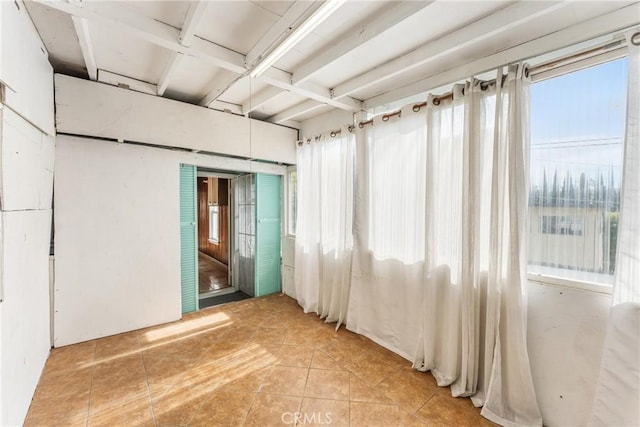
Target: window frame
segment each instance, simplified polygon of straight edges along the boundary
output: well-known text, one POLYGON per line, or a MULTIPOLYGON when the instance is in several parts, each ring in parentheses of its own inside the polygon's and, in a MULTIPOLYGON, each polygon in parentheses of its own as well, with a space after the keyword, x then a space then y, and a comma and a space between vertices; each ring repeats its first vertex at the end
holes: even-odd
MULTIPOLYGON (((623 47, 584 59, 538 74, 534 74, 531 79, 531 84, 577 72, 586 69, 599 66, 603 64, 629 57, 627 46, 623 47)), ((609 295, 613 295, 613 284, 608 284, 582 280, 561 277, 547 274, 532 272, 529 269, 528 258, 526 276, 528 281, 531 282, 558 287, 591 292, 609 295)), ((527 230, 527 240, 529 238, 527 230)))
POLYGON ((287 166, 285 184, 285 222, 284 226, 285 230, 285 236, 295 238, 297 229, 296 219, 297 209, 297 169, 296 165, 287 166), (296 174, 296 183, 295 188, 292 188, 291 181, 291 175, 296 174), (295 223, 292 231, 292 221, 295 223), (296 194, 292 194, 294 190, 296 194))
POLYGON ((212 204, 208 206, 208 218, 209 222, 208 227, 208 242, 216 245, 220 244, 220 228, 219 205, 212 204), (215 217, 215 221, 214 223, 213 217, 215 217), (217 236, 213 236, 213 234, 217 234, 217 236))

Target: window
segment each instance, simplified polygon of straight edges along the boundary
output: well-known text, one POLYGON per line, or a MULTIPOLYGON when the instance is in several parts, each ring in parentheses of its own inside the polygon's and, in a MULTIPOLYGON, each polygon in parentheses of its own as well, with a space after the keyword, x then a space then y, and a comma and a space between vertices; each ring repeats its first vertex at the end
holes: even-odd
POLYGON ((219 242, 219 205, 209 205, 209 240, 211 243, 218 244, 219 242))
POLYGON ((288 171, 288 210, 287 214, 288 218, 288 234, 293 235, 297 234, 296 233, 297 201, 297 172, 294 168, 288 171))
POLYGON ((615 265, 618 214, 620 206, 623 142, 626 102, 627 59, 621 59, 531 84, 531 150, 528 247, 529 253, 529 273, 573 281, 608 285, 612 283, 615 265))

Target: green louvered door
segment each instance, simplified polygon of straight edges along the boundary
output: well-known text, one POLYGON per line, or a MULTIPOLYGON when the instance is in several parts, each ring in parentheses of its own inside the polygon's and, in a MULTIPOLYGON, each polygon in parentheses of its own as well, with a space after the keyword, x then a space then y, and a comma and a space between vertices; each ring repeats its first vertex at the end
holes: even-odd
POLYGON ((276 175, 256 174, 256 236, 255 259, 255 295, 260 296, 275 293, 281 291, 281 191, 281 177, 276 175))
POLYGON ((181 245, 181 292, 182 314, 198 310, 198 281, 197 212, 197 201, 196 182, 197 176, 196 167, 191 165, 180 165, 180 223, 181 245))

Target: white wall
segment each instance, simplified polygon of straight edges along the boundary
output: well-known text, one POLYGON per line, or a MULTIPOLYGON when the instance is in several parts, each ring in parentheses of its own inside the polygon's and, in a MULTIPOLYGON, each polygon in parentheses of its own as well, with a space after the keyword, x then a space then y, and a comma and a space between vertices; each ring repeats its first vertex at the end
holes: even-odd
POLYGON ((175 320, 181 317, 180 292, 179 168, 180 163, 224 170, 284 174, 287 169, 283 166, 107 141, 58 135, 56 144, 55 217, 56 239, 54 345, 61 346, 175 320))
POLYGON ((2 167, 0 173, 0 281, 4 297, 0 305, 0 425, 22 425, 50 349, 49 269, 49 243, 50 239, 54 141, 53 90, 53 75, 46 51, 21 2, 0 2, 0 79, 5 85, 5 98, 0 110, 0 163, 2 167))
POLYGON ((4 299, 1 304, 2 328, 1 344, 2 350, 2 416, 1 425, 19 425, 23 422, 50 349, 49 275, 48 266, 49 241, 51 221, 51 210, 37 210, 2 211, 2 245, 3 261, 2 278, 4 285, 4 299))
POLYGON ((533 379, 538 401, 543 417, 544 424, 550 426, 586 425, 593 402, 611 301, 611 296, 603 294, 530 282, 528 289, 528 348, 533 379))
POLYGON ((6 98, 5 103, 42 131, 50 135, 55 134, 54 121, 54 110, 52 80, 52 68, 48 61, 48 55, 30 18, 22 1, 2 1, 0 9, 0 79, 7 87, 5 91, 6 98))
POLYGON ((164 146, 184 148, 214 153, 293 164, 295 160, 295 144, 298 132, 292 129, 235 115, 103 84, 56 74, 56 123, 58 133, 64 133, 146 143, 164 146))

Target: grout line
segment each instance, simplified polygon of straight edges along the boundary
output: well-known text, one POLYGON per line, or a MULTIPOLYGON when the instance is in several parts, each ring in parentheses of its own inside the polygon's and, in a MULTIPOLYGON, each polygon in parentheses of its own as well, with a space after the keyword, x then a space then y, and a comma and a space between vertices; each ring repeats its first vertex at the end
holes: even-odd
POLYGON ((150 388, 149 380, 146 366, 145 362, 144 353, 140 344, 140 339, 139 335, 135 335, 137 340, 140 348, 140 357, 142 361, 143 368, 145 376, 145 380, 147 389, 149 403, 153 419, 154 426, 158 426, 158 422, 157 417, 155 411, 152 395, 150 388))
POLYGON ((249 414, 253 408, 254 405, 258 396, 259 392, 252 392, 254 396, 253 397, 252 401, 246 413, 243 418, 242 423, 243 426, 246 422, 249 414))
POLYGON ((89 427, 89 422, 91 411, 91 402, 93 391, 93 383, 96 366, 95 362, 97 358, 97 346, 94 339, 94 348, 93 353, 94 353, 92 366, 91 367, 91 376, 90 387, 87 406, 87 414, 85 423, 85 427, 89 427))

